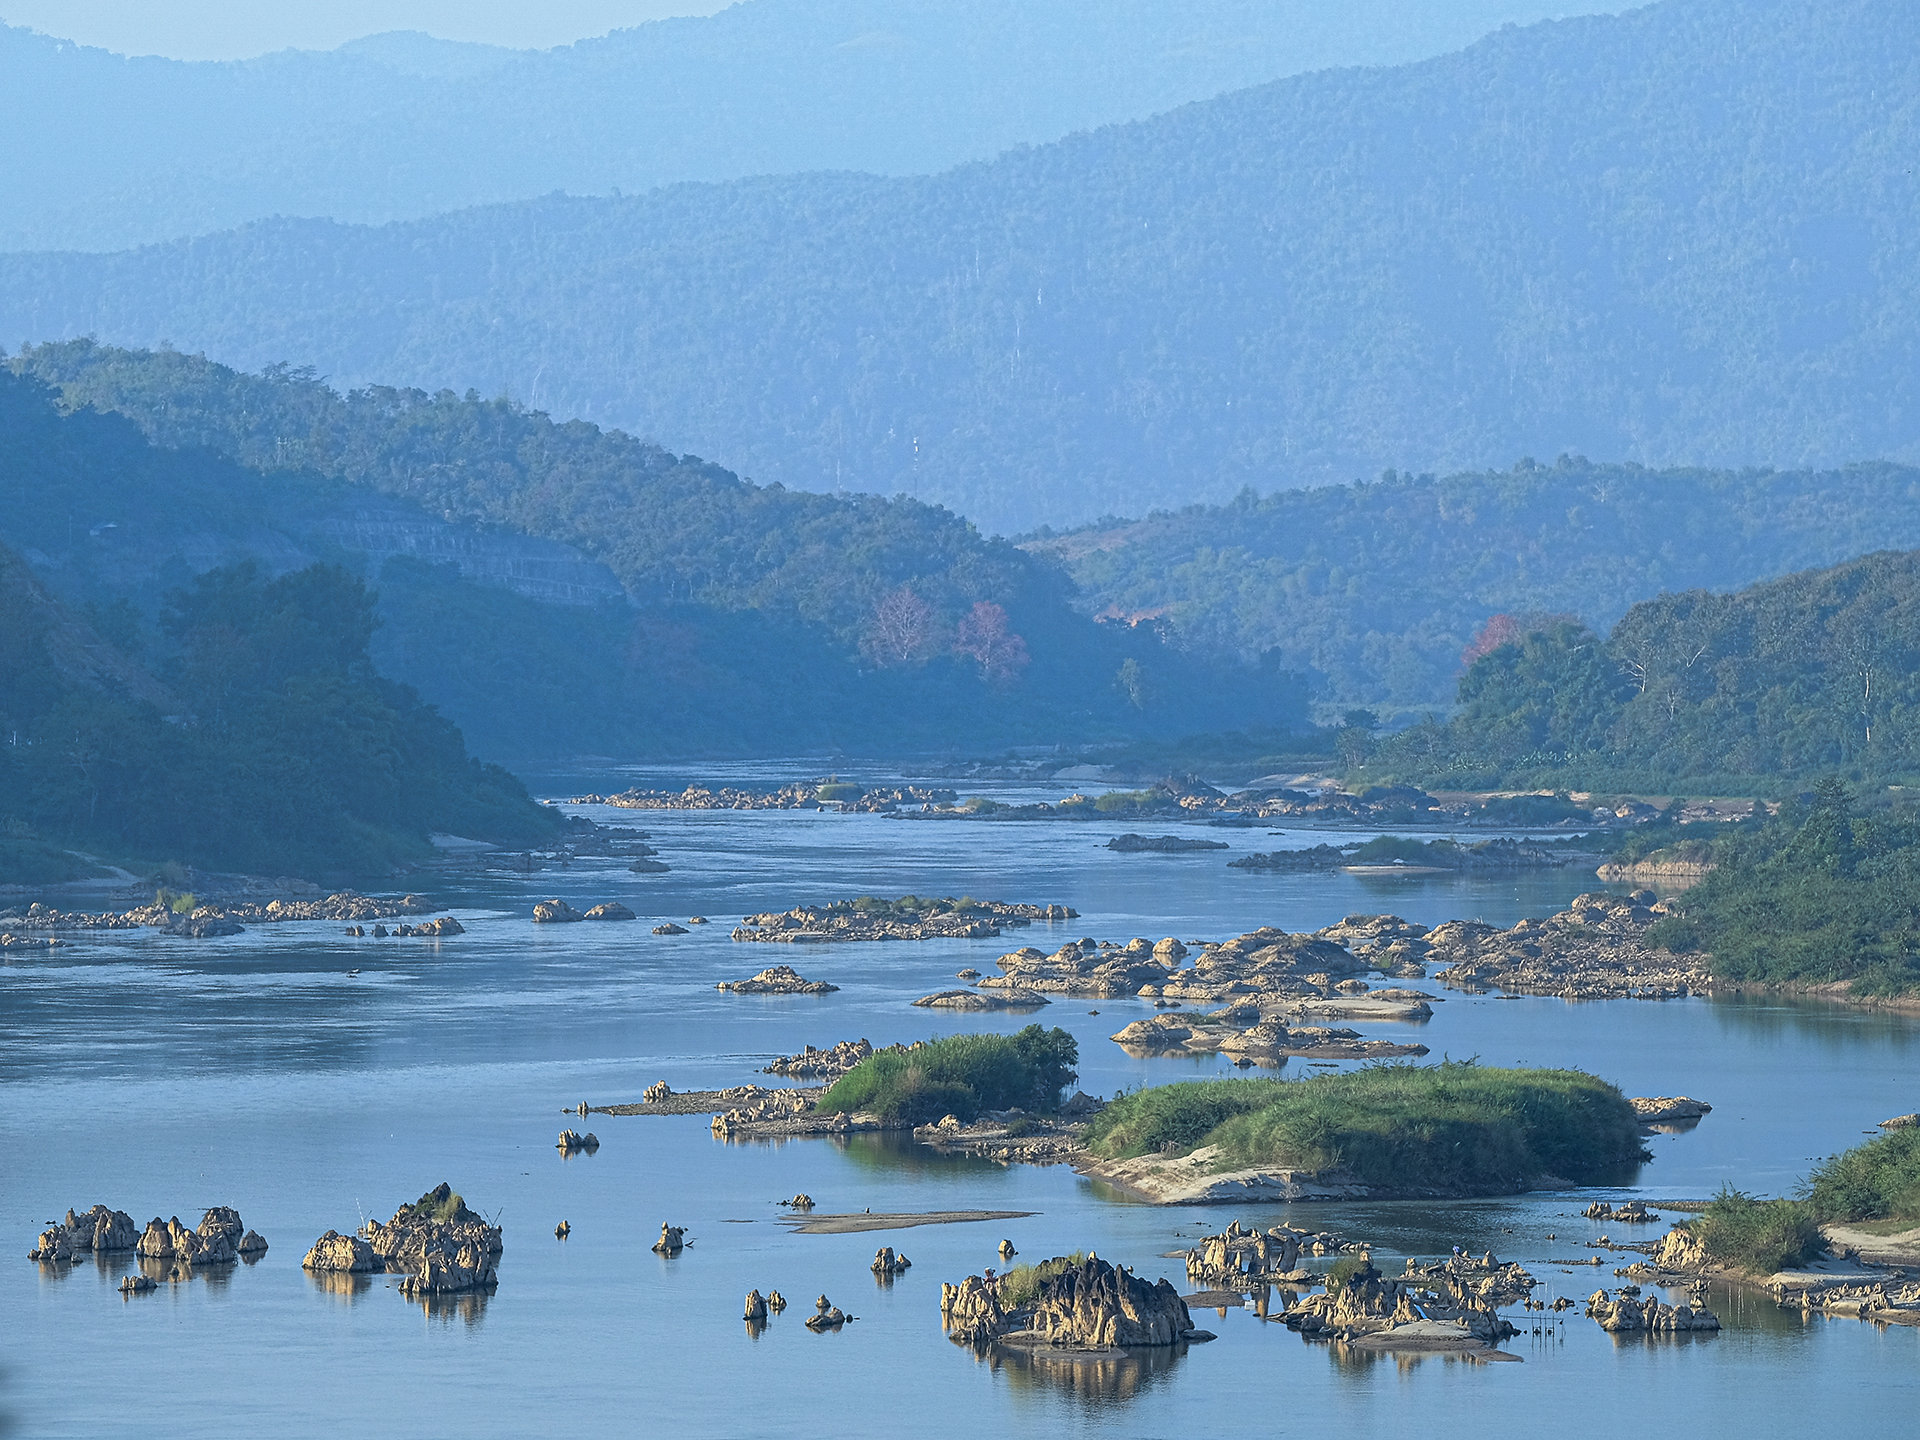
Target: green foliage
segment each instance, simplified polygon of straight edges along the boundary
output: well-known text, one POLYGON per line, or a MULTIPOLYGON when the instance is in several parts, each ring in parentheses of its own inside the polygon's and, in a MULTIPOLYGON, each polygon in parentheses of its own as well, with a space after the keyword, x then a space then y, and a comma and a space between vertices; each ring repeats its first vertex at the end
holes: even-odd
POLYGON ((1088 1143, 1108 1158, 1219 1146, 1218 1168, 1270 1165, 1316 1170, 1341 1167, 1373 1185, 1445 1194, 1503 1193, 1523 1188, 1544 1174, 1588 1184, 1616 1182, 1647 1158, 1632 1111, 1616 1088, 1581 1071, 1490 1068, 1451 1062, 1436 1066, 1384 1065, 1299 1081, 1197 1081, 1123 1096, 1096 1118, 1088 1143))
POLYGON ((1069 1255, 1031 1264, 1018 1265, 1002 1274, 997 1298, 1003 1309, 1011 1311, 1030 1304, 1038 1297, 1041 1287, 1047 1281, 1085 1263, 1086 1251, 1077 1251, 1069 1255))
POLYGON ((891 1122, 929 1123, 951 1113, 965 1122, 986 1111, 1015 1108, 1046 1113, 1058 1109, 1061 1089, 1075 1078, 1077 1043, 1065 1029, 1046 1030, 1035 1023, 1013 1035, 967 1034, 932 1040, 911 1047, 878 1050, 832 1085, 817 1105, 824 1112, 870 1111, 891 1122))
POLYGON ((818 787, 815 794, 818 800, 830 802, 841 802, 857 800, 865 791, 859 785, 842 782, 829 782, 818 787))
MULTIPOLYGON (((1460 710, 1451 723, 1403 731, 1384 744, 1372 768, 1426 784, 1466 787, 1532 785, 1618 791, 1687 789, 1736 794, 1835 769, 1858 776, 1893 778, 1920 771, 1920 553, 1881 553, 1726 594, 1668 593, 1633 607, 1604 640, 1579 625, 1560 623, 1499 646, 1473 664, 1460 683, 1460 710)), ((1850 864, 1836 851, 1821 864, 1850 864)))
POLYGON ((1204 688, 1224 714, 1283 729, 1304 721, 1304 686, 1180 651, 1153 629, 1099 624, 1075 608, 1071 583, 1055 561, 982 536, 961 517, 905 497, 818 495, 751 483, 715 465, 582 422, 559 423, 510 401, 396 390, 334 391, 305 371, 242 373, 173 351, 126 351, 76 342, 33 349, 0 371, 0 448, 47 503, 0 514, 0 536, 50 555, 97 597, 137 582, 143 613, 158 609, 153 568, 173 568, 167 587, 191 578, 169 555, 204 555, 210 535, 240 554, 274 531, 289 549, 365 564, 342 550, 367 521, 465 525, 500 536, 530 536, 538 573, 558 564, 588 587, 612 584, 603 570, 546 550, 559 540, 607 566, 625 592, 587 606, 546 602, 464 579, 456 566, 394 556, 381 563, 372 658, 453 715, 482 754, 528 756, 904 749, 1174 732, 1180 712, 1114 706, 1107 684, 1127 658, 1186 692, 1204 688), (122 516, 114 540, 71 531, 70 514, 122 516), (996 623, 961 640, 960 621, 980 613, 996 623), (60 418, 38 381, 55 385, 69 414, 60 418))
POLYGON ((1821 1221, 1859 1222, 1886 1219, 1920 1221, 1920 1128, 1898 1129, 1826 1160, 1811 1172, 1805 1198, 1821 1221))
POLYGON ((1330 1267, 1326 1275, 1325 1288, 1329 1293, 1348 1286, 1358 1279, 1365 1278, 1374 1273, 1370 1258, 1361 1256, 1343 1256, 1330 1267))
POLYGON ((1714 975, 1725 980, 1766 984, 1847 984, 1857 994, 1900 994, 1920 986, 1920 819, 1905 813, 1855 815, 1852 795, 1838 782, 1823 782, 1805 803, 1786 804, 1777 817, 1751 819, 1720 827, 1719 837, 1700 848, 1715 868, 1702 882, 1670 902, 1679 912, 1651 928, 1648 942, 1680 953, 1707 952, 1714 975))
POLYGON ((1174 803, 1172 797, 1164 791, 1153 789, 1132 791, 1109 791, 1095 798, 1092 803, 1096 811, 1102 814, 1125 814, 1139 811, 1166 808, 1174 803))
POLYGON ((1765 1275, 1808 1263, 1825 1248, 1814 1209, 1805 1202, 1793 1200, 1762 1200, 1725 1186, 1698 1219, 1690 1223, 1709 1255, 1719 1262, 1755 1274, 1765 1275))
POLYGON ((461 1195, 453 1191, 447 1182, 443 1182, 417 1200, 400 1207, 395 1219, 413 1219, 443 1222, 455 1222, 481 1218, 467 1208, 461 1195))

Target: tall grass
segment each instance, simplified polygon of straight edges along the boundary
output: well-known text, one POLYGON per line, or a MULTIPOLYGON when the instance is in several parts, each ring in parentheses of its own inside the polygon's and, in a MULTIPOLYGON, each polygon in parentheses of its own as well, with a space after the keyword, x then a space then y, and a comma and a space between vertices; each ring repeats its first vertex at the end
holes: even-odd
POLYGON ((1861 1221, 1885 1219, 1920 1219, 1920 1127, 1897 1130, 1827 1159, 1810 1173, 1806 1197, 1817 1217, 1824 1221, 1861 1221))
POLYGON ((817 1105, 826 1112, 871 1111, 890 1123, 927 1123, 951 1113, 966 1122, 989 1110, 1016 1108, 1046 1112, 1058 1107, 1062 1087, 1076 1078, 1077 1042, 1065 1029, 1045 1030, 1036 1023, 1013 1035, 967 1034, 930 1041, 912 1048, 876 1051, 828 1089, 817 1105))
POLYGON ((998 1300, 1003 1310, 1014 1310, 1034 1302, 1045 1281, 1083 1264, 1086 1258, 1086 1251, 1077 1251, 1068 1256, 1056 1257, 1039 1263, 1017 1266, 1003 1274, 998 1291, 998 1300))
POLYGON ((1619 1182, 1647 1158, 1633 1112, 1616 1088, 1582 1071, 1490 1068, 1467 1062, 1433 1066, 1385 1065, 1295 1082, 1273 1080, 1194 1082, 1125 1095, 1096 1118, 1089 1141, 1095 1152, 1109 1158, 1218 1146, 1219 1169, 1268 1166, 1313 1170, 1342 1169, 1373 1185, 1449 1193, 1501 1193, 1522 1189, 1546 1174, 1585 1184, 1619 1182))
POLYGON ((1812 1205, 1798 1200, 1761 1200, 1725 1186, 1692 1226, 1709 1255, 1723 1264, 1758 1274, 1768 1274, 1806 1264, 1825 1247, 1812 1205))

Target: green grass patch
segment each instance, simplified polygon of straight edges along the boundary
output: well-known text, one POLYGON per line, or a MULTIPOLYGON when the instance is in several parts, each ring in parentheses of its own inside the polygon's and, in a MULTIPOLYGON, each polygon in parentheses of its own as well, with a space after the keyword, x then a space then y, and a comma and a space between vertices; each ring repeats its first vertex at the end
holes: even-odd
POLYGON ((1900 1129, 1827 1159, 1810 1174, 1806 1197, 1819 1220, 1846 1222, 1879 1221, 1920 1221, 1920 1129, 1900 1129))
POLYGON ((1077 1042, 1065 1029, 1046 1030, 1035 1023, 1013 1035, 965 1034, 928 1041, 909 1048, 876 1051, 828 1089, 817 1105, 824 1112, 873 1112, 889 1123, 929 1123, 952 1113, 965 1123, 987 1111, 1016 1108, 1044 1113, 1058 1108, 1062 1088, 1076 1078, 1077 1042))
POLYGON ((1581 1071, 1491 1068, 1464 1061, 1434 1066, 1384 1065, 1299 1081, 1233 1080, 1185 1083, 1124 1095, 1094 1120, 1089 1140, 1093 1152, 1109 1159, 1218 1146, 1217 1169, 1269 1166, 1313 1170, 1342 1169, 1375 1186, 1453 1194, 1511 1193, 1547 1174, 1582 1184, 1620 1183, 1648 1158, 1631 1108, 1617 1088, 1581 1071))

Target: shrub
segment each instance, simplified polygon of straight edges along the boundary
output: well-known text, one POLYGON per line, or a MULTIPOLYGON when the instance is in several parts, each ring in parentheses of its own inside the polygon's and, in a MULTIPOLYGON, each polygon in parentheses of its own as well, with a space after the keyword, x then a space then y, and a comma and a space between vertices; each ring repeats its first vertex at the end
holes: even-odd
POLYGON ((1315 1170, 1342 1168, 1373 1185, 1445 1193, 1504 1193, 1524 1188, 1544 1174, 1587 1184, 1619 1182, 1650 1156, 1641 1145, 1637 1120, 1618 1089, 1582 1071, 1490 1068, 1451 1062, 1435 1066, 1385 1065, 1300 1081, 1195 1081, 1122 1097, 1096 1119, 1089 1143, 1107 1158, 1219 1146, 1219 1169, 1264 1165, 1315 1170))
POLYGON ((1707 1253, 1721 1263, 1756 1273, 1769 1274, 1806 1263, 1825 1248, 1812 1205, 1798 1200, 1762 1200, 1725 1186, 1693 1225, 1707 1253))
POLYGON ((815 799, 825 802, 842 802, 858 800, 865 792, 863 787, 852 783, 832 781, 818 786, 815 793, 815 799))
POLYGON ((1056 1257, 1042 1262, 1014 1267, 1001 1277, 998 1298, 1003 1310, 1013 1310, 1031 1303, 1037 1298, 1041 1287, 1046 1281, 1083 1264, 1086 1258, 1086 1252, 1075 1252, 1070 1256, 1056 1257))
POLYGON ((1818 1219, 1847 1222, 1883 1219, 1920 1219, 1920 1129, 1900 1129, 1827 1159, 1810 1174, 1806 1197, 1818 1219))
POLYGON ((1046 1030, 1035 1023, 1014 1035, 968 1034, 933 1040, 908 1048, 891 1048, 875 1052, 832 1086, 817 1104, 826 1112, 872 1111, 891 1123, 928 1123, 951 1113, 966 1122, 989 1110, 1016 1108, 1043 1112, 1057 1109, 1062 1088, 1076 1078, 1077 1042, 1065 1029, 1046 1030))

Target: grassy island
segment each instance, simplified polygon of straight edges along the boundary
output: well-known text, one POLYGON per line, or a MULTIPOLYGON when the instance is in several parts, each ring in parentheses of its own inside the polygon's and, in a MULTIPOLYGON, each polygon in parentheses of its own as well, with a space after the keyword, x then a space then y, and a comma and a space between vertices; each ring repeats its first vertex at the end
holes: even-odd
POLYGON ((1124 1095, 1094 1119, 1089 1147, 1104 1159, 1117 1160, 1157 1153, 1182 1154, 1206 1146, 1217 1147, 1216 1169, 1260 1167, 1348 1171, 1364 1183, 1389 1189, 1459 1194, 1511 1193, 1550 1175, 1586 1185, 1618 1181, 1647 1158, 1632 1109, 1616 1087, 1578 1070, 1485 1068, 1472 1062, 1448 1062, 1437 1066, 1383 1065, 1301 1081, 1234 1079, 1173 1084, 1124 1095))
POLYGON ((1013 1035, 963 1034, 875 1052, 829 1088, 816 1107, 825 1112, 871 1112, 892 1123, 930 1123, 951 1113, 965 1123, 987 1111, 1016 1108, 1041 1114, 1058 1109, 1062 1089, 1076 1078, 1077 1042, 1067 1030, 1033 1024, 1013 1035))

